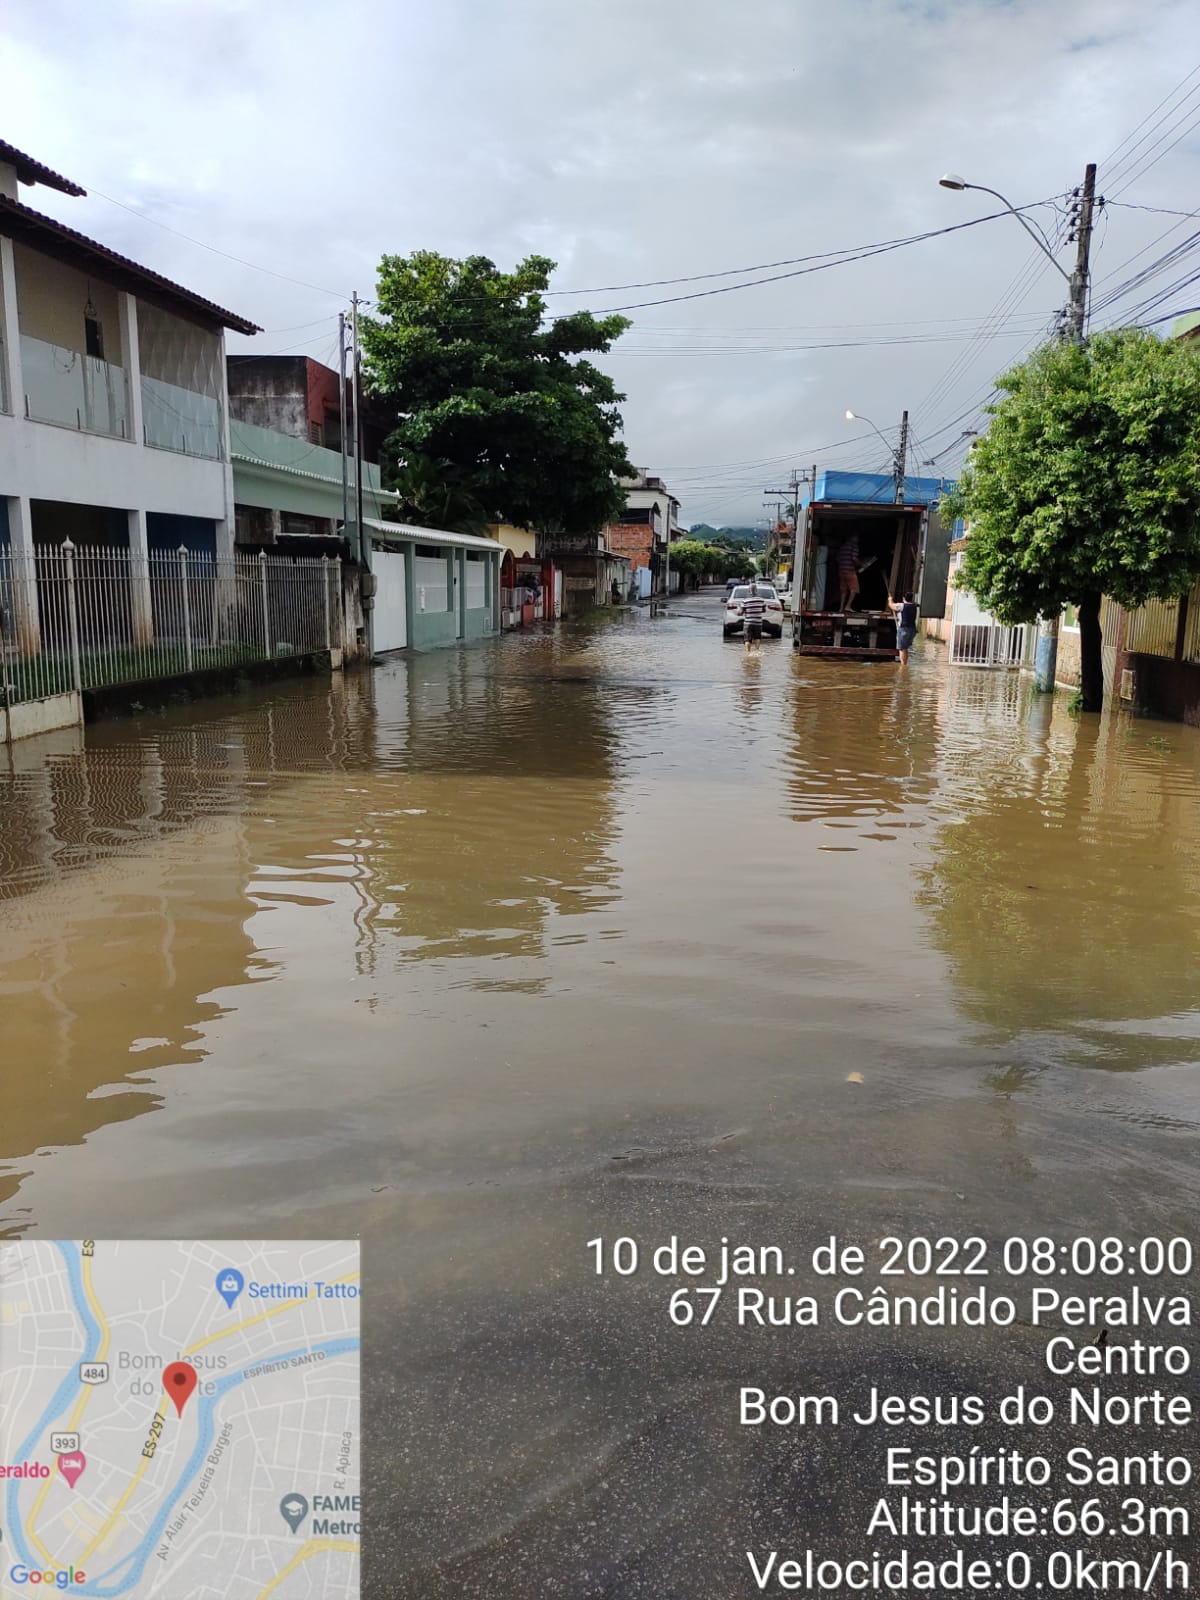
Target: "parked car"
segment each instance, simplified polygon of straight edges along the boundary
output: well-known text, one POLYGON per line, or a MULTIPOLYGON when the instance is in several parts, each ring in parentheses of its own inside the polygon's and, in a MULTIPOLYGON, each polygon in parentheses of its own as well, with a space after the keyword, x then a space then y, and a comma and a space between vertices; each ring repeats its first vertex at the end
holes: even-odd
MULTIPOLYGON (((731 589, 727 599, 723 623, 723 636, 726 640, 744 630, 744 603, 750 593, 750 585, 740 584, 731 589)), ((772 585, 758 580, 756 587, 759 594, 765 601, 763 628, 764 634, 781 639, 783 630, 783 607, 772 585)))

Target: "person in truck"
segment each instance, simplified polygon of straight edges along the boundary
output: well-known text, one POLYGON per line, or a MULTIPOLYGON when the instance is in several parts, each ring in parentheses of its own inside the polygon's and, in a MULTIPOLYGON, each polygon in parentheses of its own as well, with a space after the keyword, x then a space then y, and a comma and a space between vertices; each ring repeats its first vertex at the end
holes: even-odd
POLYGON ((909 651, 915 639, 918 608, 912 592, 905 592, 901 601, 897 602, 889 594, 889 607, 895 615, 897 626, 897 646, 900 664, 905 667, 908 663, 909 651))
POLYGON ((859 574, 860 567, 858 535, 850 534, 840 544, 837 551, 837 562, 840 592, 840 610, 846 612, 857 609, 856 604, 860 589, 859 574))

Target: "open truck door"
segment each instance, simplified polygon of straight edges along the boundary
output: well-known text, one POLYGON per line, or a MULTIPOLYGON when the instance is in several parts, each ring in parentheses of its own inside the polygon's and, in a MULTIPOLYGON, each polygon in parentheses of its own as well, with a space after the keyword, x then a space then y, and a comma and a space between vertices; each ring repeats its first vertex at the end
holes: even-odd
POLYGON ((924 516, 916 581, 914 588, 921 618, 942 619, 946 614, 950 560, 950 547, 953 528, 942 523, 936 507, 930 507, 924 516))

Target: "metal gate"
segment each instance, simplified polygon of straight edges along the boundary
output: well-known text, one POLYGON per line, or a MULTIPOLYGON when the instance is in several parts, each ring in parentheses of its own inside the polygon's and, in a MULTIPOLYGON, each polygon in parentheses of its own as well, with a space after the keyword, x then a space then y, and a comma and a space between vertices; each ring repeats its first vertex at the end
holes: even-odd
POLYGON ((951 629, 949 661, 951 665, 998 669, 1019 668, 1023 659, 1025 627, 1020 625, 1010 627, 991 622, 956 622, 951 629))

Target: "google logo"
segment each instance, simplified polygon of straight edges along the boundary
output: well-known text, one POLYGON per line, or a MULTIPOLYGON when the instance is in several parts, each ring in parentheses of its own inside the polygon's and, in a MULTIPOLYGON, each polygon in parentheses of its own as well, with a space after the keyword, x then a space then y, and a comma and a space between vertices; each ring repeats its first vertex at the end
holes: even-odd
POLYGON ((65 1590, 72 1584, 83 1584, 86 1580, 86 1573, 82 1570, 74 1568, 40 1571, 29 1569, 19 1563, 10 1569, 9 1578, 15 1584, 44 1584, 65 1590))

